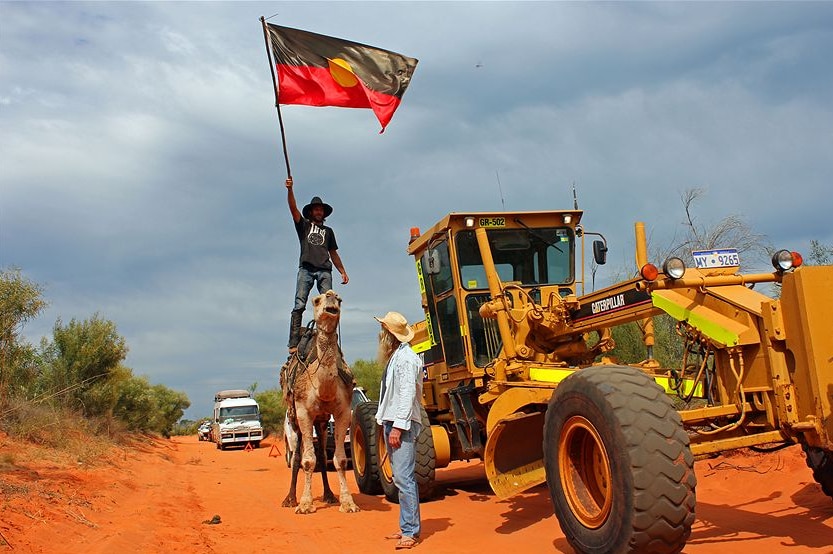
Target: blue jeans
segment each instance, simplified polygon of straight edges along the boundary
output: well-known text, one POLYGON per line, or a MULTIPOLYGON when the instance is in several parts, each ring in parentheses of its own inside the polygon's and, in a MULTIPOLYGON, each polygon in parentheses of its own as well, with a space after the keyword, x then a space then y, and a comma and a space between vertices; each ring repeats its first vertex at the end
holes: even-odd
POLYGON ((410 431, 401 430, 401 446, 396 449, 390 448, 388 438, 393 426, 392 422, 384 421, 384 435, 390 458, 394 483, 399 491, 400 518, 399 522, 401 535, 412 537, 419 537, 421 532, 420 517, 419 494, 418 487, 415 477, 415 447, 416 440, 421 430, 421 424, 412 421, 410 431))
POLYGON ((325 270, 320 270, 312 271, 302 266, 298 270, 296 286, 295 301, 293 311, 304 312, 313 283, 317 283, 318 292, 322 294, 332 289, 332 275, 331 271, 325 270))

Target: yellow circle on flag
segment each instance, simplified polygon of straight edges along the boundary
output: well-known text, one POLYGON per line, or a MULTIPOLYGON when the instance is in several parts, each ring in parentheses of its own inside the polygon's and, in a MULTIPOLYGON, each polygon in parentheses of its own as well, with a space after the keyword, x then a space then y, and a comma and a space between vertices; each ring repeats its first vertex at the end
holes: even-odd
POLYGON ((334 80, 340 85, 344 87, 352 87, 358 85, 358 80, 353 72, 351 67, 347 61, 339 58, 328 59, 328 64, 330 72, 334 80))

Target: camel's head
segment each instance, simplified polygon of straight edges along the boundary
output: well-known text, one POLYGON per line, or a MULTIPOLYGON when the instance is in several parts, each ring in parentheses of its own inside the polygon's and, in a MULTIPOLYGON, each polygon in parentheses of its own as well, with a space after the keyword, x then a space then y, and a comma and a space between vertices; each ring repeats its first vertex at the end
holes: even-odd
POLYGON ((318 329, 326 333, 331 333, 335 331, 339 323, 341 300, 340 296, 332 290, 314 297, 313 302, 314 318, 318 329))

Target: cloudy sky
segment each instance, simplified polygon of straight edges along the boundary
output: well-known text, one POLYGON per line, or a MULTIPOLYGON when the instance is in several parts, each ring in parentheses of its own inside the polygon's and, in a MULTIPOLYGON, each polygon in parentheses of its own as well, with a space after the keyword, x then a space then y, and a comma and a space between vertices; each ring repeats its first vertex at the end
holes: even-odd
POLYGON ((342 342, 348 362, 374 356, 377 326, 370 316, 398 309, 411 320, 421 319, 416 274, 405 251, 410 226, 428 227, 450 211, 570 209, 575 182, 586 228, 606 234, 611 260, 598 276, 603 282, 632 264, 633 221, 646 221, 653 245, 667 242, 682 233, 681 191, 696 186, 706 191, 695 211, 704 225, 736 213, 774 245, 806 252, 812 238, 833 245, 831 178, 833 174, 833 10, 830 3, 560 3, 484 2, 44 3, 0 2, 0 268, 17 267, 44 288, 50 307, 24 330, 31 342, 50 334, 56 319, 85 319, 96 313, 115 322, 131 348, 126 364, 137 374, 187 393, 193 404, 186 417, 207 416, 216 389, 275 386, 283 359, 299 249, 286 203, 285 170, 270 75, 259 17, 277 15, 269 21, 390 49, 420 59, 402 104, 384 135, 370 110, 284 106, 282 110, 299 205, 319 194, 336 209, 330 218, 351 283, 335 288, 343 297, 342 342))

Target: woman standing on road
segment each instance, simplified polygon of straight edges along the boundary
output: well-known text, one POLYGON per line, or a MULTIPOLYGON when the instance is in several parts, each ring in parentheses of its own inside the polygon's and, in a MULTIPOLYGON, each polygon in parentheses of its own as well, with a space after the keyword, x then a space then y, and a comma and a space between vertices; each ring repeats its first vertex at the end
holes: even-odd
POLYGON ((409 549, 417 545, 421 529, 418 485, 415 476, 415 444, 421 429, 420 399, 422 395, 422 376, 420 359, 408 344, 414 338, 414 331, 408 324, 406 318, 397 312, 389 312, 382 318, 374 318, 381 323, 378 354, 380 364, 386 366, 382 377, 379 406, 376 415, 376 420, 383 427, 390 458, 394 482, 399 492, 400 531, 389 535, 389 539, 397 540, 396 549, 409 549))

